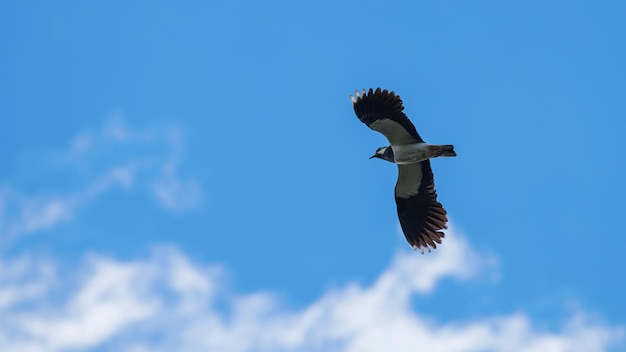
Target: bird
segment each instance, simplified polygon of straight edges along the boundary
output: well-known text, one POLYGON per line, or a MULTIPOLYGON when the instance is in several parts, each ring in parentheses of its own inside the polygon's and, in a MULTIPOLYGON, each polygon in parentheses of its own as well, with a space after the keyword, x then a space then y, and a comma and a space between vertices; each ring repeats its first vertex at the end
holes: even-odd
POLYGON ((429 145, 421 138, 413 124, 404 112, 403 102, 400 97, 392 91, 371 88, 368 90, 356 91, 354 96, 350 96, 355 113, 359 120, 365 124, 371 129, 382 133, 391 145, 377 148, 375 153, 369 159, 376 158, 397 164, 398 170, 398 177, 394 192, 399 221, 403 232, 411 248, 419 250, 424 255, 424 248, 429 252, 441 244, 445 234, 442 230, 447 229, 447 212, 437 199, 430 159, 440 157, 455 157, 456 153, 453 145, 429 145))

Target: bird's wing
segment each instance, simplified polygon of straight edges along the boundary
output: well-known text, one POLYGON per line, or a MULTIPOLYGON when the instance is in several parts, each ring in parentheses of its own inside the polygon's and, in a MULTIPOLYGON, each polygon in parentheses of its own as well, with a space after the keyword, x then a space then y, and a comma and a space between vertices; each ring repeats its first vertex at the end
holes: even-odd
POLYGON ((395 191, 395 196, 400 224, 407 240, 413 249, 418 249, 423 253, 424 248, 429 252, 436 247, 436 243, 440 244, 444 234, 441 230, 446 229, 447 218, 446 211, 438 201, 434 185, 433 175, 429 160, 418 163, 398 165, 399 173, 395 191))
POLYGON ((382 133, 389 141, 391 145, 399 145, 423 142, 416 129, 403 111, 404 108, 400 97, 393 92, 377 88, 375 92, 372 88, 368 92, 364 89, 362 92, 356 91, 355 96, 351 96, 354 110, 359 120, 372 129, 382 133))

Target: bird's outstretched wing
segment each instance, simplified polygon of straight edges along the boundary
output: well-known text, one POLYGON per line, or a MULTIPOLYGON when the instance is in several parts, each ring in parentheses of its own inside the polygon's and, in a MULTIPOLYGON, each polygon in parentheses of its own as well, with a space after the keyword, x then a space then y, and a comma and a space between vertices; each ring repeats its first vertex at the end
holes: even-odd
POLYGON ((413 164, 398 165, 399 172, 395 192, 395 196, 400 224, 407 240, 413 249, 418 249, 422 254, 425 248, 428 252, 436 248, 436 243, 441 244, 441 239, 446 235, 440 230, 447 229, 447 212, 437 200, 437 196, 434 186, 433 175, 429 160, 420 162, 413 164))
POLYGON ((364 88, 362 92, 356 91, 355 96, 350 96, 353 104, 354 111, 361 122, 365 123, 368 127, 381 133, 388 139, 391 145, 400 145, 424 142, 417 132, 415 127, 404 113, 402 101, 399 96, 392 92, 378 88, 374 91, 371 87, 367 92, 364 88))

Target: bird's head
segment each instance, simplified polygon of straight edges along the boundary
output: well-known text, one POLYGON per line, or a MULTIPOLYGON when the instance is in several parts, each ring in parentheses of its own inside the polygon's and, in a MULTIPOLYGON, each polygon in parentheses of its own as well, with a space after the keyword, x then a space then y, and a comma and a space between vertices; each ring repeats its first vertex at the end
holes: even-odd
POLYGON ((379 158, 390 162, 394 162, 394 160, 393 149, 389 146, 384 146, 386 147, 381 147, 376 150, 375 154, 370 157, 370 159, 375 158, 379 158))

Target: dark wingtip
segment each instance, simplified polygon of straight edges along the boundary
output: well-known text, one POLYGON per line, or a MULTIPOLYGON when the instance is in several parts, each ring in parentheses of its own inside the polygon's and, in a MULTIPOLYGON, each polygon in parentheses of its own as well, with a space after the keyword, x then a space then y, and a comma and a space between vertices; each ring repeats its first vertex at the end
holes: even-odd
POLYGON ((416 237, 410 238, 407 237, 409 244, 413 250, 419 250, 421 254, 424 254, 424 250, 430 253, 433 250, 437 248, 437 244, 441 244, 442 240, 445 236, 445 233, 441 231, 435 231, 431 233, 421 234, 416 237))
POLYGON ((402 112, 404 108, 401 98, 392 91, 384 90, 379 87, 375 89, 371 88, 368 90, 356 91, 355 96, 350 95, 354 110, 358 118, 367 124, 367 115, 376 114, 388 114, 402 112))

